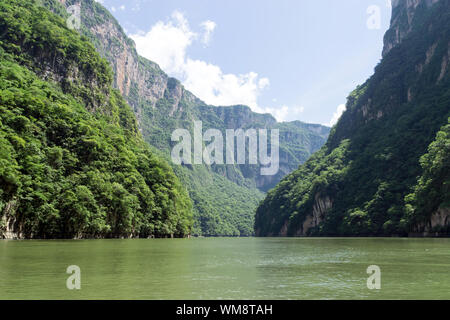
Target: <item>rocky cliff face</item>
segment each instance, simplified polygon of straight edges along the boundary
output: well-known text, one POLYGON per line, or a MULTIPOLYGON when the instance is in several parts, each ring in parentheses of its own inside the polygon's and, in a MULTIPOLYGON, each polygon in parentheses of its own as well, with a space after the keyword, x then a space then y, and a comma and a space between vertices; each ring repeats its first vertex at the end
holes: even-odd
POLYGON ((392 15, 390 28, 385 35, 384 42, 383 57, 391 51, 391 49, 401 43, 413 29, 413 20, 419 10, 429 8, 429 7, 441 0, 392 0, 392 15))
POLYGON ((440 236, 442 233, 438 230, 448 227, 450 224, 450 209, 446 208, 441 208, 434 212, 431 216, 427 221, 416 224, 413 229, 409 234, 411 236, 419 237, 440 236))
MULTIPOLYGON (((85 1, 82 6, 81 14, 83 27, 82 31, 95 45, 100 54, 106 58, 113 68, 114 74, 114 85, 127 100, 139 116, 143 111, 140 105, 145 104, 154 108, 159 100, 164 99, 166 92, 173 100, 170 115, 173 116, 177 113, 179 105, 182 100, 200 105, 204 104, 189 92, 185 90, 179 82, 169 77, 161 70, 157 64, 138 55, 133 41, 127 37, 122 28, 110 13, 100 5, 92 2, 94 1, 85 1)), ((58 0, 67 7, 78 1, 72 1, 58 0)), ((142 122, 140 117, 137 118, 142 122)))
POLYGON ((21 228, 16 228, 17 222, 15 215, 15 212, 17 208, 17 200, 10 200, 6 205, 2 212, 3 216, 1 217, 0 230, 0 238, 7 239, 23 239, 23 235, 20 230, 21 228))
MULTIPOLYGON (((225 177, 238 187, 244 187, 251 191, 255 203, 261 198, 261 191, 266 191, 275 186, 283 176, 293 171, 324 143, 330 129, 319 125, 309 125, 299 122, 292 124, 278 123, 272 116, 254 113, 247 106, 216 107, 207 105, 184 88, 179 81, 168 76, 154 63, 138 55, 133 41, 127 37, 120 25, 106 9, 92 0, 85 0, 81 5, 82 27, 81 32, 91 40, 101 55, 108 60, 114 70, 114 85, 133 108, 139 123, 139 127, 146 141, 168 157, 172 146, 171 137, 173 130, 180 128, 192 130, 194 120, 202 120, 204 127, 222 130, 254 128, 279 129, 281 133, 280 138, 280 172, 274 176, 260 176, 260 166, 243 165, 237 166, 205 166, 199 169, 212 181, 221 181, 215 175, 225 177)), ((192 198, 199 194, 198 184, 193 181, 200 174, 190 166, 175 169, 188 187, 192 198)), ((253 214, 241 212, 241 207, 248 211, 247 205, 243 203, 232 204, 237 215, 253 214)), ((197 209, 205 205, 204 199, 193 199, 197 209)), ((74 0, 58 1, 66 7, 78 2, 74 0)), ((218 190, 231 189, 216 185, 212 187, 218 190)), ((222 207, 218 203, 212 206, 222 207)), ((217 201, 210 198, 211 203, 217 201)), ((227 197, 233 197, 230 193, 227 197)))

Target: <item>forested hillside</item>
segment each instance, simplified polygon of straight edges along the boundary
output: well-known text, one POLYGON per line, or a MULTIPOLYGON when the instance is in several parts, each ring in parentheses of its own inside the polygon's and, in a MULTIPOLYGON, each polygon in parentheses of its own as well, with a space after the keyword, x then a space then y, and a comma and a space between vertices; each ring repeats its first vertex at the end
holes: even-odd
POLYGON ((101 58, 89 41, 67 28, 66 21, 33 1, 19 0, 0 1, 0 210, 1 216, 0 237, 47 238, 183 236, 190 234, 193 223, 191 201, 170 167, 152 152, 141 137, 134 114, 119 92, 112 88, 113 74, 107 62, 101 58))
MULTIPOLYGON (((278 123, 271 115, 254 113, 247 106, 216 107, 208 105, 186 90, 178 80, 171 78, 161 70, 157 64, 138 55, 133 41, 128 37, 114 17, 100 4, 92 0, 81 1, 81 28, 79 32, 87 37, 95 46, 98 52, 109 61, 114 73, 114 85, 132 107, 138 120, 138 125, 145 140, 170 162, 170 152, 172 147, 171 134, 176 129, 183 128, 191 131, 195 120, 202 120, 204 128, 213 128, 221 130, 232 129, 263 128, 280 130, 280 171, 275 176, 260 176, 260 165, 214 165, 172 166, 177 176, 187 188, 194 205, 195 224, 193 233, 203 235, 249 236, 253 234, 254 218, 254 211, 265 192, 274 187, 282 177, 296 169, 324 144, 330 129, 324 126, 306 124, 299 121, 291 123, 278 123)), ((76 0, 41 0, 44 5, 60 15, 68 17, 65 8, 80 2, 76 0)))
POLYGON ((291 236, 319 235, 340 236, 369 236, 418 234, 423 235, 448 234, 450 219, 449 185, 450 181, 449 133, 450 95, 449 59, 450 55, 450 2, 446 0, 428 0, 412 1, 400 0, 394 4, 391 26, 385 37, 385 46, 381 63, 376 67, 374 75, 349 95, 347 105, 347 110, 333 129, 325 146, 305 164, 284 179, 268 195, 258 208, 255 226, 257 235, 264 236, 274 235, 291 236))

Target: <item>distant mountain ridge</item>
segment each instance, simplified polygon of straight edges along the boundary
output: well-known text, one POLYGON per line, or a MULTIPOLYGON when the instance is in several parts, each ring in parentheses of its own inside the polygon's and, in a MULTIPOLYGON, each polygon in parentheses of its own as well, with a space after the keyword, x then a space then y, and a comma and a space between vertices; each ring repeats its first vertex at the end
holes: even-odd
MULTIPOLYGON (((178 80, 169 77, 154 63, 138 55, 133 41, 127 37, 120 25, 104 7, 92 0, 86 0, 81 3, 82 33, 95 45, 99 53, 109 61, 114 71, 114 85, 133 108, 139 123, 139 127, 146 141, 160 152, 162 156, 168 157, 173 144, 169 138, 174 129, 183 128, 192 130, 194 120, 202 120, 205 128, 228 129, 253 128, 280 129, 280 172, 274 176, 260 176, 258 166, 245 165, 181 166, 174 166, 175 172, 187 187, 190 195, 193 200, 196 219, 196 228, 194 233, 208 235, 252 235, 253 231, 254 210, 266 191, 274 187, 281 178, 294 170, 325 143, 330 129, 324 126, 303 123, 299 121, 288 123, 278 123, 272 116, 254 113, 247 106, 217 107, 208 105, 186 90, 178 80)), ((56 1, 47 0, 43 3, 55 12, 65 15, 56 1)), ((79 2, 74 0, 58 1, 67 7, 79 2)))

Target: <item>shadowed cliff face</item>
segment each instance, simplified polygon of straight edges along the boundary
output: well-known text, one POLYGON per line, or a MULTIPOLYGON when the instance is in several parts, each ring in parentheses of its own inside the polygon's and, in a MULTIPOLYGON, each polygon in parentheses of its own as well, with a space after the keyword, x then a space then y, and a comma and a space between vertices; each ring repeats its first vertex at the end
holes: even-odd
POLYGON ((413 26, 412 22, 419 8, 422 9, 430 8, 429 7, 441 0, 392 0, 392 15, 390 29, 386 33, 384 39, 383 57, 394 47, 401 43, 404 38, 412 31, 413 26))
MULTIPOLYGON (((374 75, 349 95, 346 110, 332 131, 325 146, 304 165, 281 181, 268 195, 258 208, 255 222, 256 234, 261 236, 284 235, 404 235, 410 232, 424 232, 429 233, 433 230, 449 230, 446 225, 439 226, 440 222, 447 223, 446 181, 448 172, 436 177, 429 173, 426 181, 431 185, 419 186, 419 197, 425 197, 428 189, 432 190, 432 203, 421 204, 427 210, 418 210, 421 200, 412 200, 409 194, 417 188, 417 177, 423 174, 427 159, 420 160, 426 153, 441 127, 447 124, 450 113, 449 57, 450 53, 450 2, 446 0, 405 0, 393 2, 392 25, 385 35, 385 46, 381 63, 376 67, 374 75)), ((440 146, 446 143, 434 142, 440 146)))

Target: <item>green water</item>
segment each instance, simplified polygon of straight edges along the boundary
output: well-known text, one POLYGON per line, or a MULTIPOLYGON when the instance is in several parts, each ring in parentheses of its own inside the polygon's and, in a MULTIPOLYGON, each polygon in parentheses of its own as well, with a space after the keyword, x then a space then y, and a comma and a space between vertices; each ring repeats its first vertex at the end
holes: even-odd
POLYGON ((313 239, 205 238, 201 239, 43 241, 0 241, 0 299, 450 299, 450 239, 313 239), (66 285, 66 269, 70 264, 81 267, 81 290, 67 290, 66 285), (371 290, 367 288, 367 270, 368 265, 378 265, 381 269, 381 290, 371 290))

